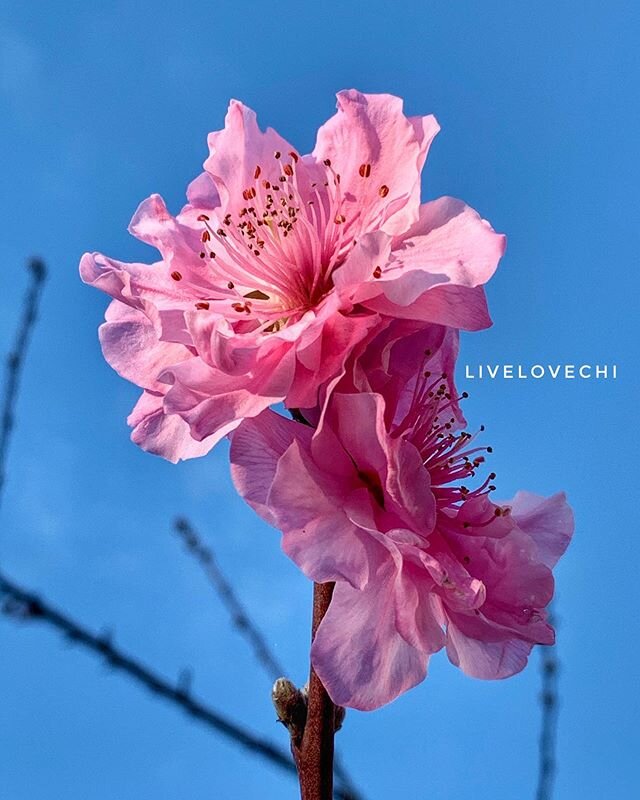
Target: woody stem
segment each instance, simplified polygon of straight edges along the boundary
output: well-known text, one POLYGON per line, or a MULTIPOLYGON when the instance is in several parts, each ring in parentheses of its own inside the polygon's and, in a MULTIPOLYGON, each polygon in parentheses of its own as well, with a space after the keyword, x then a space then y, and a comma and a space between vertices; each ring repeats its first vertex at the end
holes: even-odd
MULTIPOLYGON (((311 665, 309 683, 307 716, 301 743, 294 753, 298 769, 301 795, 301 800, 333 800, 333 769, 336 708, 319 678, 311 665)), ((328 609, 334 588, 334 583, 314 583, 312 629, 312 642, 320 623, 328 609)))

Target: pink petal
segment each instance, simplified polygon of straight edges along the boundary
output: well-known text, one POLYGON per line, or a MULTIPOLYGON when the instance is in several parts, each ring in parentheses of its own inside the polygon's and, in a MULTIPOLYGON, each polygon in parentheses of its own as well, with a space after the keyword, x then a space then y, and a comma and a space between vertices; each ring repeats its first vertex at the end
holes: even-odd
POLYGON ((167 415, 164 410, 162 396, 144 392, 128 418, 127 422, 133 429, 131 436, 132 441, 146 451, 163 457, 173 463, 183 460, 202 456, 209 452, 217 440, 212 437, 199 441, 192 438, 188 424, 176 415, 167 415))
POLYGON ((255 418, 246 419, 232 434, 230 451, 231 473, 236 489, 249 505, 268 522, 273 525, 277 525, 273 511, 266 501, 275 477, 278 461, 296 438, 307 445, 312 433, 311 429, 285 418, 268 409, 255 418))
POLYGON ((190 206, 199 209, 212 209, 220 207, 220 198, 214 180, 208 173, 204 172, 199 175, 188 185, 186 194, 190 206))
POLYGON ((256 168, 260 166, 261 178, 277 182, 280 175, 279 160, 274 157, 277 152, 283 157, 293 150, 291 145, 270 128, 263 132, 259 129, 255 112, 236 100, 231 100, 226 117, 224 129, 210 134, 208 140, 210 154, 204 164, 204 170, 212 176, 227 212, 246 204, 242 192, 255 183, 256 168))
POLYGON ((505 237, 495 233, 489 224, 461 201, 446 197, 421 205, 419 220, 406 235, 394 241, 389 261, 377 280, 370 277, 354 294, 354 299, 382 313, 407 318, 417 319, 473 329, 485 324, 487 317, 483 294, 476 289, 487 282, 495 270, 505 248, 505 237), (464 303, 472 303, 473 307, 468 311, 464 309, 464 303), (429 297, 439 289, 438 297, 429 297))
POLYGON ((107 321, 99 327, 99 336, 104 356, 107 361, 121 376, 146 389, 164 393, 166 386, 157 380, 159 374, 167 367, 193 357, 191 351, 183 345, 161 341, 154 326, 144 314, 118 301, 113 301, 106 312, 107 321))
MULTIPOLYGON (((315 336, 309 343, 301 341, 296 351, 296 370, 292 388, 287 398, 287 407, 307 408, 318 404, 318 388, 332 379, 337 379, 344 370, 345 363, 356 347, 368 337, 370 333, 380 327, 380 320, 377 314, 369 313, 347 315, 336 308, 326 319, 311 332, 315 336)), ((308 340, 310 336, 302 336, 308 340)))
MULTIPOLYGON (((389 95, 367 95, 354 90, 338 92, 337 113, 319 129, 313 155, 319 163, 328 158, 335 172, 340 175, 340 186, 344 195, 361 215, 358 221, 360 230, 366 231, 381 224, 385 231, 395 235, 403 232, 416 220, 420 193, 420 175, 428 149, 439 128, 434 117, 408 118, 404 115, 402 99, 389 95), (368 166, 370 175, 364 178, 360 171, 368 166), (374 219, 379 222, 372 226, 374 219)), ((347 206, 346 217, 351 216, 347 206)))
MULTIPOLYGON (((360 471, 386 478, 388 460, 388 453, 385 445, 387 437, 384 421, 384 399, 379 395, 364 392, 363 394, 334 394, 331 402, 325 410, 325 418, 318 430, 322 431, 326 425, 334 432, 342 448, 360 471)), ((331 452, 322 452, 323 438, 320 434, 314 438, 312 446, 315 458, 328 467, 332 459, 331 452)))
POLYGON ((172 303, 180 305, 186 301, 186 294, 159 264, 124 263, 109 258, 99 253, 84 253, 80 263, 80 273, 83 281, 103 291, 125 304, 142 311, 153 321, 157 320, 157 306, 172 303))
POLYGON ((405 562, 398 579, 395 595, 395 606, 396 622, 398 631, 409 645, 427 654, 435 653, 445 645, 445 635, 439 623, 437 609, 434 608, 431 594, 433 583, 424 572, 413 565, 405 562))
POLYGON ((495 232, 489 223, 461 200, 446 196, 424 204, 420 208, 419 220, 393 248, 393 262, 381 278, 381 286, 390 281, 394 285, 384 288, 387 296, 400 305, 412 303, 423 291, 438 283, 447 283, 460 286, 473 287, 485 284, 494 273, 506 247, 506 236, 495 232), (425 284, 422 288, 413 273, 422 274, 425 284), (394 280, 394 274, 403 275, 399 280, 394 280))
POLYGON ((535 542, 539 558, 547 567, 552 568, 568 547, 574 530, 574 519, 572 510, 566 501, 565 492, 560 492, 548 498, 543 497, 524 491, 519 491, 509 504, 512 508, 512 515, 521 530, 525 531, 535 542))
MULTIPOLYGON (((342 501, 349 490, 348 482, 319 468, 307 451, 310 443, 304 439, 299 442, 295 440, 278 461, 268 500, 282 530, 300 529, 322 516, 333 516, 340 501, 342 501)), ((298 423, 293 424, 303 429, 307 427, 298 423)))
POLYGON ((418 320, 470 331, 482 330, 491 326, 492 322, 487 306, 486 296, 482 287, 469 288, 449 285, 439 285, 426 292, 410 305, 397 305, 382 294, 365 302, 367 307, 380 313, 401 319, 418 320))
POLYGON ((532 642, 516 638, 510 638, 494 641, 479 640, 465 635, 455 624, 449 624, 447 631, 447 654, 452 663, 459 667, 469 676, 482 679, 501 679, 509 677, 519 672, 526 666, 529 654, 533 646, 532 642))
POLYGON ((361 589, 366 585, 386 555, 386 548, 373 537, 348 521, 343 511, 335 511, 331 514, 325 514, 309 522, 302 528, 284 531, 282 545, 283 552, 292 559, 307 577, 316 582, 347 581, 353 588, 361 589))
POLYGON ((337 291, 343 296, 359 302, 364 299, 377 296, 382 291, 378 286, 379 281, 374 275, 378 266, 387 264, 391 256, 392 237, 379 230, 374 232, 367 233, 360 237, 345 261, 334 273, 333 280, 337 291))
POLYGON ((165 406, 168 412, 178 414, 187 421, 195 438, 201 440, 215 434, 218 441, 240 424, 243 418, 256 416, 270 406, 284 399, 291 383, 293 370, 293 352, 286 356, 277 352, 268 358, 262 359, 249 375, 227 375, 219 370, 215 370, 198 358, 191 359, 165 371, 159 378, 171 385, 167 392, 165 406))
POLYGON ((516 528, 507 536, 501 539, 487 540, 487 546, 495 563, 490 575, 486 579, 492 602, 512 608, 545 608, 552 599, 554 587, 553 577, 550 569, 540 560, 536 547, 528 536, 516 528))
POLYGON ((365 711, 379 708, 422 681, 426 676, 428 656, 407 643, 396 629, 395 597, 396 565, 389 564, 362 590, 353 589, 348 583, 337 583, 327 614, 319 626, 311 651, 312 664, 334 703, 365 711))
POLYGON ((356 586, 364 586, 372 570, 377 568, 386 550, 375 538, 351 524, 340 509, 340 500, 345 491, 344 483, 331 474, 324 473, 313 464, 308 453, 311 429, 297 423, 285 420, 270 412, 264 412, 256 420, 244 422, 232 438, 232 473, 239 492, 266 520, 283 531, 283 550, 311 579, 319 582, 345 580, 356 586))
POLYGON ((394 448, 390 448, 385 489, 396 513, 406 524, 426 537, 434 528, 436 516, 436 501, 431 489, 429 473, 425 468, 419 453, 413 445, 400 438, 393 441, 394 448))

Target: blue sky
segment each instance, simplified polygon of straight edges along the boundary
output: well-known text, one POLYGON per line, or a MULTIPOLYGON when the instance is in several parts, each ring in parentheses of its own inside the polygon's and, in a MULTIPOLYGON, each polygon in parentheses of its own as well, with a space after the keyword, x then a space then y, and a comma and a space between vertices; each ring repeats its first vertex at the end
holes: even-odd
MULTIPOLYGON (((173 466, 134 448, 124 420, 138 393, 103 363, 95 336, 107 299, 79 283, 76 264, 83 250, 96 249, 128 261, 153 255, 125 231, 139 200, 158 191, 175 210, 206 154, 206 133, 221 126, 229 97, 241 98, 303 151, 311 147, 317 126, 333 112, 335 90, 346 87, 401 94, 410 113, 435 113, 442 125, 425 172, 424 197, 450 194, 463 198, 509 236, 508 252, 488 291, 495 327, 463 338, 461 363, 618 363, 617 381, 468 381, 467 417, 486 426, 501 498, 522 487, 545 494, 566 488, 578 518, 575 540, 558 571, 559 653, 562 663, 557 795, 562 800, 639 795, 637 766, 638 548, 636 453, 639 210, 638 10, 631 2, 442 2, 207 3, 188 0, 172 9, 143 0, 137 3, 0 3, 0 143, 3 161, 0 201, 0 347, 8 349, 26 280, 21 264, 34 251, 46 257, 51 273, 24 383, 0 523, 2 567, 94 627, 113 628, 117 641, 172 677, 187 663, 195 669, 195 690, 214 705, 286 744, 269 704, 269 687, 198 570, 169 533, 173 516, 187 513, 214 546, 220 561, 297 682, 305 679, 310 586, 279 551, 277 534, 253 516, 231 490, 225 445, 201 460, 173 466)), ((7 800, 230 798, 295 798, 295 783, 204 730, 46 630, 0 621, 0 784, 7 800)), ((507 682, 483 683, 466 678, 438 656, 424 685, 377 713, 350 713, 338 741, 356 780, 371 800, 390 797, 532 799, 537 767, 539 660, 535 652, 528 670, 507 682)))

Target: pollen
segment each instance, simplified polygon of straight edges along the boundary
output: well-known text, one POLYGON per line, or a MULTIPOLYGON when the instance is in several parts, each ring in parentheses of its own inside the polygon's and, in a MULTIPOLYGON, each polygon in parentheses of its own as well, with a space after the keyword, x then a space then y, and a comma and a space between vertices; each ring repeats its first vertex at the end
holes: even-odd
MULTIPOLYGON (((304 160, 293 149, 285 153, 278 150, 273 153, 274 160, 255 165, 249 172, 250 184, 241 185, 220 213, 212 212, 197 217, 204 225, 199 237, 204 245, 197 255, 216 259, 208 276, 207 293, 218 288, 217 300, 229 299, 228 292, 238 287, 239 296, 256 298, 256 307, 250 310, 242 301, 228 306, 230 318, 235 322, 238 314, 250 314, 252 324, 267 334, 295 321, 325 297, 333 288, 333 272, 344 262, 362 230, 375 230, 384 220, 386 211, 383 206, 366 216, 360 211, 357 185, 350 184, 348 194, 341 187, 341 181, 329 158, 314 166, 314 182, 304 160), (321 170, 316 179, 315 169, 321 170)), ((364 179, 372 175, 372 164, 363 161, 358 172, 364 179)), ((383 276, 381 267, 372 271, 375 278, 383 276)))
MULTIPOLYGON (((426 350, 421 368, 417 375, 412 399, 404 418, 395 428, 393 436, 401 436, 411 442, 422 456, 423 463, 429 474, 432 488, 438 507, 459 511, 470 499, 490 494, 496 487, 491 483, 497 476, 492 471, 478 487, 471 488, 465 484, 467 480, 476 476, 477 471, 485 461, 484 453, 491 453, 491 447, 480 447, 472 445, 477 435, 464 431, 456 432, 456 414, 457 404, 468 397, 467 391, 458 396, 453 394, 445 372, 436 373, 438 377, 432 378, 432 370, 427 368, 432 357, 430 352, 426 350)), ((474 527, 490 524, 490 519, 474 523, 474 527)), ((469 527, 468 523, 462 521, 462 528, 469 527)), ((491 520, 495 516, 491 510, 491 520)))

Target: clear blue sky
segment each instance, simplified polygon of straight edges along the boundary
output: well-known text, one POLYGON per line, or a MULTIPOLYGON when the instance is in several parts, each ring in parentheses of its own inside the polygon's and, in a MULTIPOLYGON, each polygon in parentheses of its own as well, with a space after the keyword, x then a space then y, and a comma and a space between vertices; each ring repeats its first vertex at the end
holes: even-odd
MULTIPOLYGON (((618 381, 470 381, 469 419, 486 425, 501 498, 521 487, 546 494, 564 487, 575 507, 578 532, 558 572, 562 699, 557 800, 638 796, 638 603, 637 353, 639 228, 638 9, 632 2, 430 2, 221 3, 187 1, 174 5, 141 2, 0 2, 0 145, 2 156, 0 263, 0 347, 5 353, 16 323, 25 282, 22 261, 34 251, 45 256, 52 270, 24 384, 1 518, 0 550, 3 567, 95 628, 113 627, 118 642, 174 677, 185 663, 195 667, 197 691, 217 706, 286 744, 269 704, 269 687, 194 564, 185 557, 169 531, 173 515, 186 512, 214 545, 225 568, 296 680, 305 679, 310 587, 279 551, 278 538, 232 493, 224 445, 204 459, 174 466, 137 450, 129 441, 124 418, 138 394, 103 363, 95 336, 107 299, 79 283, 76 264, 82 251, 95 248, 128 261, 153 255, 125 231, 139 200, 157 191, 177 210, 206 153, 206 133, 221 126, 229 97, 241 98, 302 150, 311 148, 316 127, 333 112, 335 91, 344 87, 401 94, 410 113, 435 113, 442 125, 426 169, 425 197, 448 193, 465 199, 509 236, 508 252, 488 291, 495 324, 489 332, 464 337, 461 362, 617 362, 618 381)), ((294 799, 295 783, 215 737, 39 626, 19 628, 0 618, 0 787, 5 800, 294 799)), ((376 714, 351 713, 338 740, 355 776, 369 798, 528 800, 533 797, 537 762, 539 660, 535 652, 529 670, 507 682, 483 683, 466 678, 438 656, 426 683, 376 714)))

